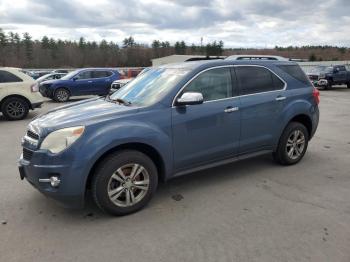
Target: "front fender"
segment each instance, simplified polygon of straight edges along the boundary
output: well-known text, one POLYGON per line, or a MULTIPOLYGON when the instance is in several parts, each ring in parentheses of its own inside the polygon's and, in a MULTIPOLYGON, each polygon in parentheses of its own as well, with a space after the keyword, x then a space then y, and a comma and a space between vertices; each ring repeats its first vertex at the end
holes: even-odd
POLYGON ((139 143, 147 145, 155 149, 159 154, 163 161, 165 170, 165 177, 167 177, 171 174, 172 166, 172 158, 171 135, 164 130, 162 130, 152 124, 134 121, 116 121, 116 123, 111 123, 100 128, 96 127, 91 127, 87 128, 86 133, 87 138, 84 142, 84 150, 87 154, 85 160, 87 164, 84 174, 87 174, 85 180, 86 183, 87 177, 95 163, 107 152, 119 146, 131 143, 139 143))

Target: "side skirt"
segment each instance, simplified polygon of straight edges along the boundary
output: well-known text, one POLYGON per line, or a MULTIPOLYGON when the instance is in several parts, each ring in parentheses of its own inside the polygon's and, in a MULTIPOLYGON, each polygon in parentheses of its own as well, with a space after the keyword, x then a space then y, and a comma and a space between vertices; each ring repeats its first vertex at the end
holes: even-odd
POLYGON ((273 150, 263 150, 257 152, 240 155, 228 159, 222 160, 208 164, 203 165, 193 168, 185 170, 176 173, 171 177, 176 177, 195 172, 211 168, 218 166, 227 164, 242 160, 251 158, 263 155, 268 154, 273 152, 273 150))

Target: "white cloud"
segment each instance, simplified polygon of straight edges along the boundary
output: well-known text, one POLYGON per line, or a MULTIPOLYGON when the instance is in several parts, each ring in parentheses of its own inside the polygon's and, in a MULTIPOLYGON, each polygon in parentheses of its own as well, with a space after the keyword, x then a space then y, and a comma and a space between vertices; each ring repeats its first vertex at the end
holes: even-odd
POLYGON ((6 30, 10 30, 22 33, 27 31, 36 39, 40 39, 44 35, 56 38, 77 40, 81 35, 89 40, 99 41, 104 38, 109 41, 121 42, 123 38, 131 35, 139 42, 150 44, 155 39, 172 41, 185 40, 188 44, 200 42, 201 36, 206 41, 223 40, 226 47, 260 47, 280 45, 311 45, 325 44, 350 46, 350 36, 348 32, 348 25, 350 21, 350 1, 342 0, 297 0, 293 1, 283 0, 189 0, 143 0, 139 1, 135 0, 124 1, 120 0, 50 0, 18 0, 14 6, 13 0, 0 0, 0 27, 6 30))

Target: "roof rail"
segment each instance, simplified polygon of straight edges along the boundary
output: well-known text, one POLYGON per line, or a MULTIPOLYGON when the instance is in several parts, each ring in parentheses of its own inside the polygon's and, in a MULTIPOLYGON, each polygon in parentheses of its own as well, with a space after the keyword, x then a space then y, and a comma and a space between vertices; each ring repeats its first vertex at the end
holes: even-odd
POLYGON ((289 59, 284 57, 279 56, 261 55, 233 55, 226 58, 228 60, 262 60, 267 61, 265 60, 280 61, 289 61, 289 59))

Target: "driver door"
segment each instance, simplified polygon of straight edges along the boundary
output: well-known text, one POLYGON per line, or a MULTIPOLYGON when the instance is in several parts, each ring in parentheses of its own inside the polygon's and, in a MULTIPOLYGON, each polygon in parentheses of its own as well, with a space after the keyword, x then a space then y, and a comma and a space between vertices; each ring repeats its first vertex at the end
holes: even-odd
POLYGON ((231 67, 222 67, 207 70, 201 73, 186 86, 176 99, 186 92, 200 92, 203 96, 204 100, 203 104, 182 106, 173 106, 172 111, 172 118, 174 167, 176 172, 228 158, 237 154, 239 146, 240 126, 240 112, 239 114, 240 99, 236 97, 237 91, 236 85, 234 80, 231 67))

